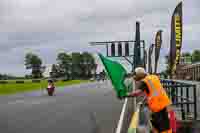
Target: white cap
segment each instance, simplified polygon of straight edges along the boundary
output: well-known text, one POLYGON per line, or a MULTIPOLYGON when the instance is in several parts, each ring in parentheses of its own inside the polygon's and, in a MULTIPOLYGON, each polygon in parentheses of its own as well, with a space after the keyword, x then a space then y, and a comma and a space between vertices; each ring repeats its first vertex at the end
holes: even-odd
POLYGON ((135 70, 135 75, 142 75, 146 74, 146 72, 144 68, 142 67, 137 67, 135 70))

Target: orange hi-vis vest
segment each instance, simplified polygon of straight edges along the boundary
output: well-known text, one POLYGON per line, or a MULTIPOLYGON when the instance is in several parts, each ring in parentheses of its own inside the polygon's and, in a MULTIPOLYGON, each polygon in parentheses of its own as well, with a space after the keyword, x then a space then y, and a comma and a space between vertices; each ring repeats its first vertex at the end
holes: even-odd
POLYGON ((156 75, 147 75, 143 80, 146 84, 149 90, 149 93, 146 93, 146 90, 145 93, 147 97, 147 101, 149 109, 153 112, 158 112, 160 111, 171 104, 171 101, 167 95, 159 79, 156 75))

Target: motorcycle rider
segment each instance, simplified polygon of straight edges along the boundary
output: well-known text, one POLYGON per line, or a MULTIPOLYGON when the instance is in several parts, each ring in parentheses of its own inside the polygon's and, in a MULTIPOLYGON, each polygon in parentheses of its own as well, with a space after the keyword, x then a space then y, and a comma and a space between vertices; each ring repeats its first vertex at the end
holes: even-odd
POLYGON ((48 80, 48 85, 47 90, 48 94, 52 96, 55 89, 55 86, 53 80, 48 80))

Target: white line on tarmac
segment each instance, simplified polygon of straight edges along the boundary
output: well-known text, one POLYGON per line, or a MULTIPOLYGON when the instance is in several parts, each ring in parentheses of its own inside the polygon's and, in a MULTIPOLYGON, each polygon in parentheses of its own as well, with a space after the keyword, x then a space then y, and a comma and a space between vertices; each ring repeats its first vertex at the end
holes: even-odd
POLYGON ((15 100, 17 101, 8 102, 8 104, 13 104, 22 103, 26 102, 23 100, 15 100))
POLYGON ((19 104, 30 105, 42 104, 47 103, 54 101, 56 100, 54 99, 47 99, 49 100, 45 99, 41 100, 43 99, 36 99, 38 100, 33 100, 29 101, 31 100, 27 101, 23 100, 19 100, 8 102, 9 105, 19 104))
POLYGON ((128 99, 126 98, 124 103, 120 117, 116 131, 116 133, 120 133, 123 125, 123 118, 124 120, 125 111, 127 104, 128 99))

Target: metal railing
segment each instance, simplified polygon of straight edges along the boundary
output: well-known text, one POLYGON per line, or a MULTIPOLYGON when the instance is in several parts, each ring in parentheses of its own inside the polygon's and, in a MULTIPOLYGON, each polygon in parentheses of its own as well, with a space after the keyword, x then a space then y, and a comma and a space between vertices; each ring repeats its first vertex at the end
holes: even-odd
MULTIPOLYGON (((129 126, 129 125, 131 121, 132 116, 135 111, 136 107, 136 99, 134 98, 128 97, 130 98, 125 98, 124 105, 123 105, 119 121, 117 127, 115 131, 115 133, 127 133, 129 126)), ((135 85, 134 84, 131 90, 128 90, 129 92, 135 89, 135 85)))
MULTIPOLYGON (((180 114, 181 114, 181 119, 184 120, 197 120, 198 115, 197 110, 197 86, 196 84, 180 82, 179 81, 167 80, 161 80, 162 84, 169 96, 172 101, 172 103, 180 114)), ((145 109, 143 105, 142 106, 138 106, 141 100, 141 98, 136 98, 138 99, 133 98, 129 98, 125 100, 124 108, 122 112, 121 119, 121 120, 118 125, 118 131, 115 133, 127 133, 130 128, 131 120, 131 119, 136 111, 137 113, 138 108, 140 108, 139 111, 139 117, 137 122, 138 124, 136 132, 137 132, 140 126, 145 126, 146 130, 150 125, 149 120, 150 115, 148 118, 149 113, 145 112, 144 109, 145 109), (146 123, 146 125, 143 124, 146 123)))
POLYGON ((178 109, 181 109, 177 111, 181 113, 181 116, 182 120, 192 119, 193 120, 197 120, 197 85, 193 84, 192 84, 181 82, 170 80, 161 80, 162 83, 172 101, 173 105, 178 109))
POLYGON ((133 114, 135 110, 134 105, 134 98, 126 98, 122 109, 120 117, 115 133, 127 133, 129 127, 130 121, 131 123, 132 114, 133 114))
POLYGON ((132 115, 131 123, 130 123, 128 128, 128 132, 125 133, 141 133, 146 132, 144 133, 151 131, 152 127, 150 121, 150 111, 148 109, 146 102, 146 97, 139 97, 141 98, 137 98, 137 105, 135 111, 132 115))

